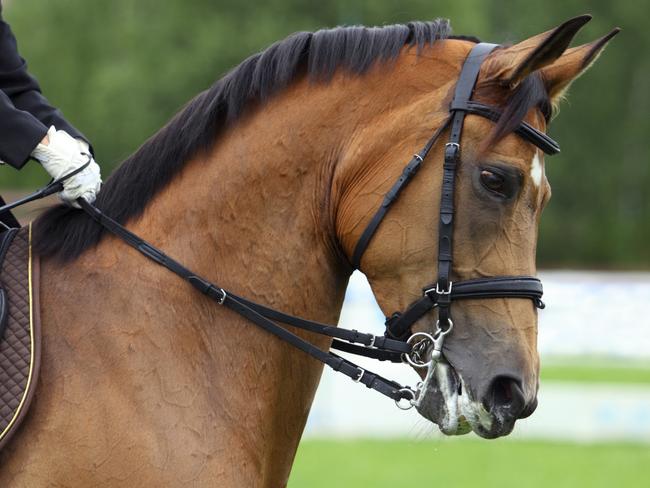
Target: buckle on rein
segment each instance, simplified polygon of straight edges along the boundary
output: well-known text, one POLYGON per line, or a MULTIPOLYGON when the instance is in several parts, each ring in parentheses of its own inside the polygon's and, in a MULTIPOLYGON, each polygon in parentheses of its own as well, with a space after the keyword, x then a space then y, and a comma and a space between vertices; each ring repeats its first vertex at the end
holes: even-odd
POLYGON ((453 322, 449 319, 447 328, 443 330, 439 326, 439 321, 436 322, 436 330, 433 335, 425 332, 419 332, 412 334, 406 342, 412 346, 412 352, 402 355, 403 362, 407 363, 418 369, 428 368, 424 380, 417 383, 415 389, 408 387, 400 389, 399 392, 405 395, 402 399, 395 401, 397 407, 403 410, 408 410, 414 407, 419 407, 424 397, 424 393, 432 378, 437 365, 440 361, 442 356, 442 349, 446 335, 453 329, 453 322), (429 360, 425 360, 428 354, 429 360))

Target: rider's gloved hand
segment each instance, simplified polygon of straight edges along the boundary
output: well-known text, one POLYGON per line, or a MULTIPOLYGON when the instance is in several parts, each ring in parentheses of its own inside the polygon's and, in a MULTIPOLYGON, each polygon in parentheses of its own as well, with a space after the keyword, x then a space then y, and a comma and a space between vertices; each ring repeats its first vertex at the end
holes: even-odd
POLYGON ((75 139, 67 133, 52 126, 48 131, 46 138, 36 148, 31 155, 40 162, 47 172, 56 180, 68 174, 86 164, 90 157, 91 163, 81 171, 63 182, 64 189, 59 195, 64 202, 72 206, 80 208, 76 201, 80 197, 93 204, 102 184, 99 165, 92 158, 88 144, 84 141, 75 139))

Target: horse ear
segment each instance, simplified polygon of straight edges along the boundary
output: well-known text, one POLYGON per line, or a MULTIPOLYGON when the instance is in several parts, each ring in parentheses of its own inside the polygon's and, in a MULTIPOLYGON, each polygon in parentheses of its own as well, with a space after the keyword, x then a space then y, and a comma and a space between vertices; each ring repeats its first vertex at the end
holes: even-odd
POLYGON ((551 64, 545 67, 540 70, 548 93, 551 100, 554 104, 560 99, 571 83, 583 73, 596 61, 603 49, 612 38, 620 32, 620 28, 615 28, 611 32, 597 40, 590 43, 566 50, 563 55, 551 64))
POLYGON ((553 29, 506 48, 497 50, 489 57, 486 63, 486 79, 497 82, 513 89, 525 78, 533 72, 551 64, 559 58, 568 47, 571 41, 581 27, 591 20, 591 15, 582 15, 571 19, 553 29))

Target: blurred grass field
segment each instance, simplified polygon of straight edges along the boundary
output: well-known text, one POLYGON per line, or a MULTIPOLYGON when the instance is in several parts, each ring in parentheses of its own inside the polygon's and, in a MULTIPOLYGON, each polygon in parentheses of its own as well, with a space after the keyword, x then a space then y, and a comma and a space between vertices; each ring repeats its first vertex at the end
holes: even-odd
MULTIPOLYGON (((462 438, 400 439, 321 439, 307 438, 300 443, 288 488, 353 487, 392 488, 406 486, 482 487, 551 488, 650 488, 650 443, 613 442, 581 443, 509 438, 488 441, 471 434, 462 438)), ((650 388, 650 364, 646 361, 637 361, 614 358, 583 357, 569 358, 546 358, 541 370, 541 381, 547 383, 564 382, 593 384, 636 385, 650 388)))
POLYGON ((473 438, 445 439, 423 441, 399 440, 323 440, 307 439, 300 444, 288 488, 340 488, 355 487, 390 488, 412 486, 474 487, 525 488, 601 488, 642 488, 650 486, 650 445, 622 443, 580 444, 501 439, 490 441, 473 438))
POLYGON ((628 384, 650 385, 650 362, 623 358, 579 357, 552 357, 543 360, 539 379, 544 382, 570 382, 628 384))

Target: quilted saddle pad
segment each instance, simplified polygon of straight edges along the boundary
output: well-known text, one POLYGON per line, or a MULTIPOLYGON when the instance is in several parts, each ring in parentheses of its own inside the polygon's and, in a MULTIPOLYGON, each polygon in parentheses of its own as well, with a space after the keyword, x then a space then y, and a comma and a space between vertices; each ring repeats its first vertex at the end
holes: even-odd
POLYGON ((37 258, 31 255, 31 225, 18 229, 12 229, 3 237, 0 249, 0 286, 4 291, 4 305, 6 315, 0 331, 0 450, 8 442, 20 425, 28 410, 36 387, 40 362, 40 324, 38 296, 39 263, 37 258))

